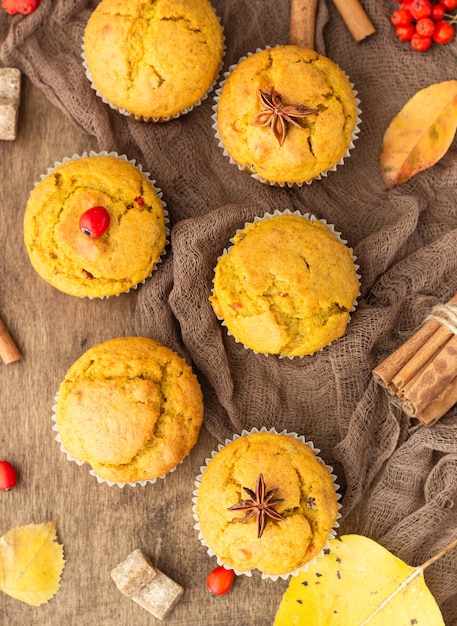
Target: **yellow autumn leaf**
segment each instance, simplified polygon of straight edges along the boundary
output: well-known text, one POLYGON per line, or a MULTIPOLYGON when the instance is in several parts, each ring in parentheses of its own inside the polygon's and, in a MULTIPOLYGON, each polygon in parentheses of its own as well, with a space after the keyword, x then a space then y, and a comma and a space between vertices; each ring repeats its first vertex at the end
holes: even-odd
POLYGON ((392 188, 403 183, 417 173, 430 167, 443 157, 453 140, 457 127, 457 80, 451 80, 434 84, 417 92, 393 119, 386 131, 383 140, 380 158, 382 175, 387 188, 392 188))
POLYGON ((56 520, 41 524, 32 524, 13 528, 0 538, 0 590, 14 598, 33 606, 37 606, 48 602, 58 591, 60 584, 60 577, 64 567, 63 546, 57 542, 56 531, 56 520))
POLYGON ((282 599, 273 626, 383 626, 387 625, 404 626, 445 626, 442 614, 423 577, 424 566, 416 568, 409 566, 376 542, 360 535, 345 535, 340 538, 331 540, 324 556, 318 559, 305 571, 292 578, 282 599))

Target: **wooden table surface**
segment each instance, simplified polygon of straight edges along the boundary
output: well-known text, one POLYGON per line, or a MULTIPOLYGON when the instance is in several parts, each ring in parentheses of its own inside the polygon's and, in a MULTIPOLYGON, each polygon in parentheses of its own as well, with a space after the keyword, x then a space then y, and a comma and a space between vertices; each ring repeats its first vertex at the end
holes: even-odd
MULTIPOLYGON (((28 195, 41 174, 63 157, 97 148, 94 138, 83 134, 23 76, 18 135, 14 141, 0 140, 1 183, 0 188, 0 264, 0 315, 23 355, 21 360, 7 365, 0 362, 0 457, 13 463, 19 472, 19 482, 13 490, 0 493, 0 536, 16 526, 57 520, 58 540, 63 544, 66 562, 59 591, 47 605, 32 607, 0 592, 0 625, 5 626, 138 626, 162 623, 184 626, 263 626, 271 624, 287 583, 283 581, 262 580, 260 575, 240 576, 229 595, 214 598, 205 588, 206 575, 218 564, 199 543, 192 516, 192 490, 200 467, 218 443, 204 428, 195 448, 176 471, 154 484, 136 488, 100 485, 86 469, 66 460, 54 438, 51 416, 55 393, 68 368, 88 348, 109 338, 134 334, 134 312, 138 291, 105 300, 78 299, 57 291, 38 276, 29 262, 23 242, 22 222, 28 195), (135 548, 140 548, 160 570, 185 588, 184 596, 163 623, 117 591, 109 572, 135 548)), ((0 40, 4 37, 7 23, 5 13, 0 11, 0 40)))

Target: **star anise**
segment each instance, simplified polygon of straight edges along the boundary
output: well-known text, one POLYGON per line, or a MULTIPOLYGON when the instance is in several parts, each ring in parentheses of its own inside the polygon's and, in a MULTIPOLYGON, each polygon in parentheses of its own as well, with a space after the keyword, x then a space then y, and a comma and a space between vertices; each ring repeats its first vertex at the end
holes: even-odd
POLYGON ((286 518, 274 510, 272 506, 283 501, 285 499, 272 499, 279 487, 266 492, 266 488, 264 478, 262 473, 260 473, 256 483, 256 492, 246 487, 243 487, 244 491, 251 497, 247 500, 243 500, 227 509, 230 510, 246 510, 245 517, 241 520, 243 523, 250 519, 255 514, 257 518, 257 535, 259 539, 262 535, 266 524, 267 517, 279 521, 286 518))
POLYGON ((298 128, 304 128, 293 118, 302 118, 311 115, 317 114, 318 110, 300 104, 282 105, 282 95, 272 87, 268 93, 259 89, 259 94, 260 102, 265 108, 260 111, 253 120, 252 125, 257 126, 271 126, 274 135, 282 147, 284 143, 288 129, 287 124, 291 124, 298 128))

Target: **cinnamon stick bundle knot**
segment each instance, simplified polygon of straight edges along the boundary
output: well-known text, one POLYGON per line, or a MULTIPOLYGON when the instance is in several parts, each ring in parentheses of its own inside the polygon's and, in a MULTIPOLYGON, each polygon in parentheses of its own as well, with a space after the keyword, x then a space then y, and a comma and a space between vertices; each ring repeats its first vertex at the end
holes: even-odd
POLYGON ((409 416, 417 418, 426 426, 430 426, 437 422, 457 401, 457 293, 447 303, 436 305, 425 319, 423 325, 401 346, 374 369, 372 373, 375 381, 399 399, 404 412, 409 416))

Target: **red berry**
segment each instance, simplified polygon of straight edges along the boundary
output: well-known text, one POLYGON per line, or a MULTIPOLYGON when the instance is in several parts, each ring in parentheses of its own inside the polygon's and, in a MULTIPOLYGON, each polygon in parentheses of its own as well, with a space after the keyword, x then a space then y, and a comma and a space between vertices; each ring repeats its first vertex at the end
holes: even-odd
POLYGON ((393 12, 391 18, 391 23, 396 26, 405 26, 411 23, 412 19, 411 12, 406 9, 398 9, 393 12))
POLYGON ((438 44, 443 44, 447 43, 453 39, 455 35, 455 29, 454 25, 450 23, 445 20, 441 20, 435 23, 435 28, 432 37, 434 42, 438 44))
POLYGON ((97 206, 91 208, 81 215, 79 223, 80 230, 89 237, 94 238, 100 237, 105 233, 109 226, 110 222, 110 216, 108 212, 104 207, 97 206))
POLYGON ((416 22, 415 29, 417 34, 423 37, 432 37, 435 27, 435 23, 432 19, 428 18, 422 18, 416 22))
POLYGON ((406 26, 400 26, 396 28, 396 35, 400 40, 401 41, 410 41, 415 32, 415 28, 413 24, 410 24, 406 26))
POLYGON ((432 3, 428 0, 413 0, 409 8, 413 19, 418 20, 430 16, 432 12, 432 3))
POLYGON ((27 15, 31 13, 38 7, 40 0, 18 0, 17 4, 18 8, 18 12, 22 14, 27 15))
POLYGON ((431 47, 432 43, 432 38, 427 36, 426 38, 422 36, 415 32, 411 39, 410 44, 413 49, 417 51, 421 51, 422 52, 427 50, 431 47))
POLYGON ((457 8, 457 0, 439 0, 439 3, 443 5, 444 6, 446 10, 453 10, 457 8))
POLYGON ((7 460, 2 460, 0 463, 0 490, 5 491, 12 489, 16 485, 17 481, 17 474, 15 468, 7 460))
POLYGON ((446 11, 446 9, 442 3, 438 2, 432 6, 432 12, 430 17, 435 21, 439 21, 443 18, 446 11))
POLYGON ((2 0, 1 6, 3 7, 8 14, 13 15, 18 13, 17 0, 2 0))
POLYGON ((235 574, 234 570, 224 568, 223 566, 219 566, 211 571, 206 580, 206 585, 209 591, 215 595, 223 595, 229 592, 234 582, 235 574))

